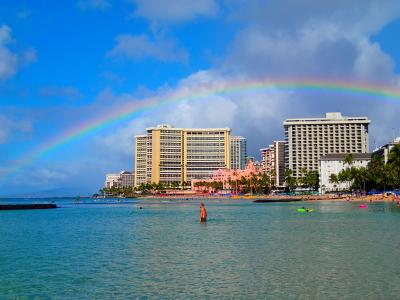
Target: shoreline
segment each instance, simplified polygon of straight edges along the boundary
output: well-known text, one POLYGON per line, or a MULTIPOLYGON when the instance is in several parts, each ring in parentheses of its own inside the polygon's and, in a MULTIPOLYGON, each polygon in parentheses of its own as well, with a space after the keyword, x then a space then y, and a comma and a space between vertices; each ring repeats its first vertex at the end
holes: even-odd
POLYGON ((233 196, 207 195, 189 195, 183 196, 179 195, 157 196, 153 195, 141 197, 138 199, 166 199, 189 200, 200 199, 209 200, 207 199, 214 200, 220 199, 231 200, 248 200, 252 201, 259 200, 269 200, 279 202, 283 202, 294 201, 292 202, 301 201, 313 202, 320 201, 345 202, 391 202, 395 203, 400 200, 400 197, 394 197, 393 195, 387 196, 380 194, 376 195, 356 196, 352 196, 349 194, 340 196, 336 195, 295 195, 291 196, 287 195, 271 195, 249 196, 233 196))

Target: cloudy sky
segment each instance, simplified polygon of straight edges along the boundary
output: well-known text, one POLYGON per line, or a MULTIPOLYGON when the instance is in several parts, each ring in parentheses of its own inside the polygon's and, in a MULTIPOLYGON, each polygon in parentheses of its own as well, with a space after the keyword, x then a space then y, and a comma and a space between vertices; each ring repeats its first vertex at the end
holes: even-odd
POLYGON ((179 127, 231 127, 233 134, 247 136, 250 155, 258 157, 260 148, 283 136, 282 122, 287 117, 322 117, 326 111, 339 111, 348 116, 368 116, 372 121, 370 132, 371 148, 387 142, 400 132, 400 99, 387 99, 365 95, 335 94, 329 91, 309 92, 302 90, 255 90, 211 95, 197 100, 174 102, 91 131, 30 159, 37 149, 44 149, 49 142, 93 120, 99 119, 129 103, 141 103, 147 99, 193 95, 195 91, 223 88, 235 82, 271 79, 301 80, 305 78, 373 84, 400 90, 400 2, 396 0, 340 0, 334 1, 322 0, 220 0, 138 0, 10 1, 0 3, 0 195, 45 194, 87 194, 95 192, 102 186, 105 173, 133 169, 133 149, 134 135, 144 132, 145 128, 161 123, 169 123, 179 127))

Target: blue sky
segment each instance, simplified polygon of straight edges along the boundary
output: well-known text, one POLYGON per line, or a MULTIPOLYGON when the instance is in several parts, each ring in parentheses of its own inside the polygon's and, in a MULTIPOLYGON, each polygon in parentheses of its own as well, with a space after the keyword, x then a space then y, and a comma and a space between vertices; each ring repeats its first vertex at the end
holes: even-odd
POLYGON ((345 115, 366 115, 372 120, 370 146, 386 143, 395 135, 400 135, 399 100, 364 99, 320 93, 309 94, 293 91, 255 92, 237 95, 214 95, 201 102, 183 102, 157 111, 149 112, 138 118, 118 123, 67 144, 12 173, 6 171, 42 144, 86 120, 95 118, 127 102, 140 101, 148 97, 189 93, 199 87, 212 88, 225 85, 233 80, 282 77, 293 79, 307 77, 357 80, 400 88, 400 44, 398 40, 400 29, 400 5, 398 1, 382 1, 365 0, 328 2, 307 0, 292 1, 186 0, 167 1, 155 0, 103 0, 37 1, 1 1, 0 11, 0 195, 33 194, 48 190, 55 193, 80 194, 94 192, 101 187, 105 173, 133 169, 133 136, 158 123, 171 123, 176 126, 230 126, 234 133, 247 136, 250 154, 259 157, 258 150, 276 139, 283 139, 282 121, 288 117, 321 116, 327 111, 340 111, 345 115))

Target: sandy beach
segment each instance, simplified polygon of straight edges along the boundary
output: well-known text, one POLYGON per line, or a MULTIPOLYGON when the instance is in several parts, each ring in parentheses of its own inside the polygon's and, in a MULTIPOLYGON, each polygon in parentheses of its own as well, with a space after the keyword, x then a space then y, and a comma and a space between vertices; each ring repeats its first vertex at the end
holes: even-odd
POLYGON ((357 196, 350 194, 342 194, 340 195, 336 194, 314 195, 264 195, 242 196, 223 196, 219 195, 197 194, 191 195, 168 195, 166 196, 154 195, 143 197, 152 199, 157 198, 184 199, 188 200, 195 199, 233 199, 231 200, 240 199, 250 200, 265 199, 278 200, 282 199, 289 200, 287 199, 310 201, 341 201, 374 202, 395 202, 400 201, 400 197, 392 195, 388 195, 380 194, 373 195, 357 196))

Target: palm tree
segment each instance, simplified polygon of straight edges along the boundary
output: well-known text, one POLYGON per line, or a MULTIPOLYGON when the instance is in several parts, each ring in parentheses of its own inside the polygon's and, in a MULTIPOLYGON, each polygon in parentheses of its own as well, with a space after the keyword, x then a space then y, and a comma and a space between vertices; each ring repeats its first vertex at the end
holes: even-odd
POLYGON ((391 178, 390 178, 394 187, 400 187, 400 144, 398 144, 393 147, 390 152, 387 165, 388 165, 390 172, 391 178))
POLYGON ((300 173, 301 175, 299 179, 298 178, 298 183, 302 186, 306 186, 307 184, 307 178, 306 180, 308 173, 308 172, 306 168, 304 167, 300 169, 300 173))
POLYGON ((349 166, 352 166, 354 162, 354 159, 353 154, 349 153, 351 154, 346 155, 345 159, 345 163, 349 166))
POLYGON ((371 180, 373 184, 376 189, 380 189, 382 187, 383 179, 384 168, 385 164, 384 165, 383 157, 375 155, 372 158, 368 165, 368 171, 370 175, 371 180))
POLYGON ((248 192, 250 189, 250 183, 248 179, 246 179, 243 175, 240 180, 240 183, 242 187, 242 189, 244 192, 248 192))
POLYGON ((236 169, 233 173, 235 184, 235 193, 237 196, 238 192, 238 182, 237 173, 236 169))
POLYGON ((290 169, 286 169, 284 174, 285 178, 285 182, 286 186, 289 190, 289 191, 293 191, 297 186, 297 180, 293 175, 293 171, 290 169))
POLYGON ((275 184, 276 184, 275 179, 276 173, 275 169, 272 169, 269 173, 269 179, 270 185, 269 190, 272 190, 272 185, 275 184))
POLYGON ((253 194, 253 190, 256 194, 258 190, 258 179, 256 175, 255 174, 251 174, 250 181, 250 186, 251 194, 253 194))
POLYGON ((308 188, 312 188, 314 191, 319 189, 319 175, 318 171, 308 171, 305 177, 305 184, 308 188))
POLYGON ((349 180, 349 169, 345 169, 341 171, 340 171, 338 175, 338 179, 340 183, 347 183, 349 180))
POLYGON ((266 194, 270 192, 271 188, 271 181, 268 175, 264 173, 263 173, 260 178, 260 183, 261 189, 262 189, 264 194, 266 194))
POLYGON ((363 167, 362 167, 357 170, 357 181, 359 181, 360 185, 360 190, 361 188, 361 183, 362 185, 364 194, 366 191, 366 182, 369 178, 369 174, 367 168, 363 167))
POLYGON ((329 180, 331 184, 332 183, 334 186, 336 192, 337 185, 339 182, 338 176, 336 174, 332 173, 330 176, 329 180))

